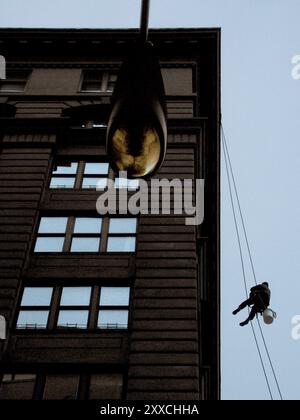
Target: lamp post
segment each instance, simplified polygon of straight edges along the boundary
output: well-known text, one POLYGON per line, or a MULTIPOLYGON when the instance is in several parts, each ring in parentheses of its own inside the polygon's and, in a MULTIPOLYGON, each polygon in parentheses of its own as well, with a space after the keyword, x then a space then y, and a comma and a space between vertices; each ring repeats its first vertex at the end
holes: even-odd
POLYGON ((140 33, 141 41, 142 41, 146 42, 148 38, 148 32, 149 16, 150 4, 150 0, 142 0, 141 16, 140 27, 140 33))
POLYGON ((153 45, 147 41, 150 0, 142 0, 140 37, 131 48, 127 57, 121 66, 111 102, 112 108, 107 130, 107 151, 112 168, 115 172, 126 171, 129 178, 145 178, 153 176, 161 165, 165 157, 167 140, 167 118, 164 86, 161 73, 159 61, 155 55, 153 45))

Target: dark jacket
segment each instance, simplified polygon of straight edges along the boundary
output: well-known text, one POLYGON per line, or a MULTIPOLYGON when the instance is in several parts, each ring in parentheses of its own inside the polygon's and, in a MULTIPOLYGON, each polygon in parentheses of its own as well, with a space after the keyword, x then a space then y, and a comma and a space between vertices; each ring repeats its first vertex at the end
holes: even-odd
POLYGON ((250 297, 257 306, 261 307, 261 309, 266 309, 270 304, 271 292, 269 288, 265 285, 261 284, 261 285, 256 286, 251 289, 250 297))

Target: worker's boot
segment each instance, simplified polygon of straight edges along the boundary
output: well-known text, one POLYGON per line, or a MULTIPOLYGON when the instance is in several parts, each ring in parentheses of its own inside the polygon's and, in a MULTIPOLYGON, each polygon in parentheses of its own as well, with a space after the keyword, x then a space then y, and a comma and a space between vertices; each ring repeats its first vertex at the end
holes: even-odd
POLYGON ((250 320, 245 320, 245 321, 240 323, 240 326, 243 327, 247 325, 248 325, 249 321, 250 320))
POLYGON ((233 315, 237 315, 241 310, 240 306, 239 308, 234 311, 233 310, 233 315))

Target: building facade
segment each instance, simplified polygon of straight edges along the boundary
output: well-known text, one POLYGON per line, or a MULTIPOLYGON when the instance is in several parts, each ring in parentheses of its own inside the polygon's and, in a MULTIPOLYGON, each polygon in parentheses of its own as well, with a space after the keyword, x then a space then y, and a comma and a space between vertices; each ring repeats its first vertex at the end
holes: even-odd
POLYGON ((110 171, 105 150, 105 135, 111 97, 121 61, 138 32, 131 30, 58 30, 0 29, 0 54, 6 58, 6 79, 0 81, 0 314, 7 322, 6 340, 0 340, 0 399, 36 399, 217 400, 220 394, 219 278, 220 154, 219 145, 220 103, 220 30, 214 29, 152 30, 149 35, 160 59, 167 97, 168 121, 168 149, 165 161, 155 179, 205 179, 205 219, 200 226, 185 225, 185 214, 98 215, 95 204, 112 178, 116 188, 132 195, 140 188, 136 182, 126 183, 110 171))

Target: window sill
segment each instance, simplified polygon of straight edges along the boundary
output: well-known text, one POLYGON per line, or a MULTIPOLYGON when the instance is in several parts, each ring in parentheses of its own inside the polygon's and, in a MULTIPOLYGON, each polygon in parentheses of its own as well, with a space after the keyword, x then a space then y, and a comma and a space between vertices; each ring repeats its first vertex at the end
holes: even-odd
POLYGON ((100 336, 109 336, 112 334, 114 335, 118 334, 127 336, 129 332, 129 328, 125 329, 98 329, 100 328, 91 329, 61 328, 57 327, 52 330, 46 328, 44 329, 19 329, 15 328, 12 332, 12 336, 30 336, 34 335, 35 337, 42 336, 49 336, 53 337, 58 336, 80 335, 93 338, 95 335, 100 336))
POLYGON ((10 353, 8 362, 15 363, 44 363, 46 359, 48 363, 57 363, 66 365, 70 364, 79 365, 91 363, 94 364, 121 364, 126 363, 127 357, 129 338, 129 330, 109 330, 111 331, 97 330, 70 331, 62 330, 38 330, 34 331, 16 330, 12 332, 10 339, 10 353))
POLYGON ((32 254, 29 267, 26 274, 26 278, 41 280, 54 280, 65 279, 73 281, 78 281, 84 279, 85 282, 96 279, 99 281, 112 279, 120 281, 129 279, 134 278, 135 272, 135 253, 127 253, 122 253, 36 253, 32 254))
MULTIPOLYGON (((104 190, 98 191, 94 189, 68 189, 63 188, 61 189, 47 189, 45 193, 44 197, 40 205, 40 210, 49 211, 63 211, 67 213, 71 211, 86 211, 95 213, 97 216, 96 207, 96 203, 99 197, 108 190, 104 190)), ((138 192, 138 190, 133 191, 127 190, 128 199, 132 196, 138 192)), ((118 200, 118 191, 116 188, 116 196, 118 200)), ((118 207, 118 201, 117 202, 118 207)))

